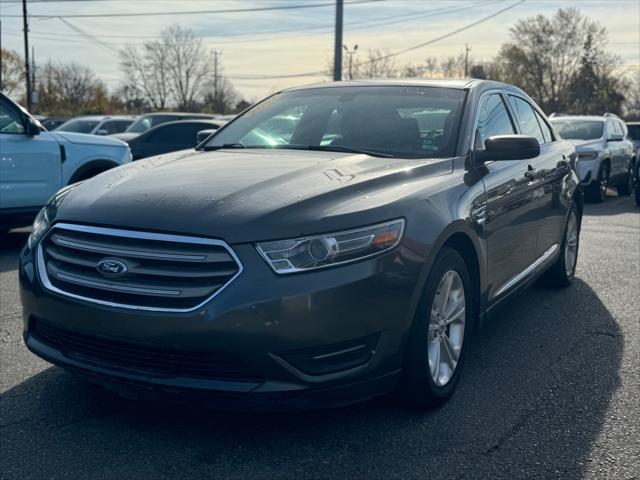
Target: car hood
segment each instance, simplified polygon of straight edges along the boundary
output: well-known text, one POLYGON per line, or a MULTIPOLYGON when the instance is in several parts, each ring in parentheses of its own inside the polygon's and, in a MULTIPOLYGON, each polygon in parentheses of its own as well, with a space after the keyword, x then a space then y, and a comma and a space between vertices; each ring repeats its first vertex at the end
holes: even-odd
POLYGON ((567 140, 572 143, 576 148, 578 150, 590 150, 599 149, 603 148, 603 139, 588 140, 572 139, 567 140))
POLYGON ((59 142, 68 142, 76 144, 99 146, 110 146, 121 147, 125 145, 122 141, 110 137, 87 134, 69 132, 53 131, 51 133, 59 142))
POLYGON ((56 221, 96 224, 115 227, 207 236, 221 238, 230 243, 239 243, 288 237, 365 225, 403 216, 406 208, 400 205, 404 201, 420 201, 417 195, 452 171, 452 159, 404 160, 343 153, 288 150, 225 150, 206 152, 190 150, 150 158, 110 170, 83 183, 69 193, 59 207, 56 221))
POLYGON ((128 141, 132 140, 140 135, 139 133, 128 133, 124 132, 126 133, 121 133, 110 135, 110 138, 115 138, 121 140, 125 142, 130 142, 128 141))

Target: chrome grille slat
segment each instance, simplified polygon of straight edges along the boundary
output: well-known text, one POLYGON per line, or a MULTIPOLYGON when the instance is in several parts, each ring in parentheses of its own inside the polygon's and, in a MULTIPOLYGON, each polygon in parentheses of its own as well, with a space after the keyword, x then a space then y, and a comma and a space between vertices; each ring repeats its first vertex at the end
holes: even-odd
MULTIPOLYGON (((137 258, 154 258, 162 260, 171 260, 193 262, 202 262, 207 260, 208 255, 186 254, 182 253, 176 254, 167 253, 151 250, 137 250, 113 247, 99 243, 92 244, 71 240, 55 234, 50 238, 54 244, 78 250, 81 250, 109 255, 118 255, 137 258)), ((223 255, 215 261, 231 261, 232 259, 229 255, 223 255)))
POLYGON ((57 293, 78 299, 111 306, 144 310, 185 312, 197 309, 220 292, 242 272, 242 265, 233 250, 221 240, 121 230, 68 224, 55 224, 38 246, 38 272, 45 287, 57 293), (115 274, 101 272, 96 268, 98 263, 106 259, 123 263, 127 268, 115 274))
MULTIPOLYGON (((210 269, 202 268, 206 265, 200 265, 183 267, 172 264, 170 268, 164 268, 137 263, 139 264, 129 264, 131 274, 174 277, 179 273, 180 277, 189 278, 220 277, 226 277, 231 276, 236 272, 236 268, 210 269)), ((104 256, 100 255, 95 255, 88 260, 89 257, 82 258, 64 252, 59 246, 50 245, 45 248, 45 254, 58 261, 83 267, 94 269, 96 264, 104 256)), ((232 262, 221 262, 225 265, 232 262)))

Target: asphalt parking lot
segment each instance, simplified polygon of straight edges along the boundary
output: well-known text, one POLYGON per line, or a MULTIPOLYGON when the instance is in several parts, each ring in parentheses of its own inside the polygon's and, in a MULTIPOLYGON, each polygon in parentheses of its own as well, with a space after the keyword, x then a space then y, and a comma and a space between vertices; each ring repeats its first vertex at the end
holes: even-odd
POLYGON ((640 479, 640 211, 629 198, 610 197, 604 205, 586 205, 576 281, 568 289, 557 291, 534 286, 503 309, 500 315, 484 325, 475 339, 457 393, 445 406, 430 412, 409 411, 391 397, 339 409, 295 414, 233 414, 127 400, 86 383, 30 354, 23 345, 16 268, 19 248, 28 234, 16 231, 0 239, 0 479, 224 478, 351 478, 494 479, 535 478, 640 479))

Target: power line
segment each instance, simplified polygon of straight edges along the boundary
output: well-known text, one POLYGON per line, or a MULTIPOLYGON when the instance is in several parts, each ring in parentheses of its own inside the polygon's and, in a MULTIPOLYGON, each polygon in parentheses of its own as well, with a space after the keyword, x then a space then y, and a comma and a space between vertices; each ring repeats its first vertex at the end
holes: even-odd
MULTIPOLYGON (((503 13, 518 6, 528 0, 518 0, 512 4, 480 19, 464 26, 425 42, 385 55, 355 64, 354 66, 357 67, 394 57, 419 49, 437 42, 455 35, 461 32, 469 29, 498 16, 503 13)), ((330 73, 326 71, 315 71, 296 74, 267 76, 261 75, 247 75, 229 76, 233 78, 249 80, 274 79, 284 79, 310 77, 325 76, 330 73)))
MULTIPOLYGON (((213 14, 242 13, 261 12, 265 11, 296 10, 332 6, 334 2, 328 3, 284 5, 265 7, 258 7, 234 9, 204 10, 177 11, 145 12, 115 13, 102 13, 51 15, 31 15, 32 18, 51 18, 55 17, 74 18, 96 18, 119 17, 139 17, 162 16, 194 15, 213 14)), ((389 0, 352 0, 349 5, 381 2, 389 0)), ((5 17, 20 17, 20 15, 9 14, 0 16, 5 17)))
MULTIPOLYGON (((344 22, 345 28, 349 27, 349 30, 364 29, 390 24, 408 22, 424 18, 443 15, 460 11, 504 2, 504 0, 493 0, 491 1, 477 1, 466 5, 454 7, 447 7, 425 10, 404 14, 381 17, 353 22, 344 22)), ((301 32, 307 32, 310 30, 322 30, 321 34, 333 32, 333 28, 322 25, 312 25, 301 27, 272 30, 255 30, 251 32, 233 32, 229 34, 221 35, 197 35, 201 38, 230 37, 249 37, 262 34, 271 34, 301 32)), ((157 39, 158 35, 112 34, 95 34, 96 38, 124 38, 157 39)), ((50 31, 39 31, 38 35, 53 35, 58 37, 61 33, 50 31)), ((262 41, 262 39, 247 39, 246 42, 257 41, 262 41)), ((119 0, 95 0, 98 1, 121 1, 119 0)), ((82 35, 65 34, 68 36, 84 36, 82 35)), ((55 16, 51 16, 47 19, 58 18, 55 16)))
POLYGON ((117 56, 119 52, 108 44, 97 38, 87 32, 76 26, 64 18, 62 17, 58 17, 59 20, 65 24, 70 28, 77 32, 86 38, 93 41, 104 50, 112 55, 117 56))

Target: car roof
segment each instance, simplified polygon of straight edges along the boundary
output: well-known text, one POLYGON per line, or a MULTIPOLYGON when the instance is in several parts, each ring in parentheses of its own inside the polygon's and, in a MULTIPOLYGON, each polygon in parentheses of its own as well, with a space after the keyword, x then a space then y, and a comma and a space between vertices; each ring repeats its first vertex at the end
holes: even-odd
POLYGON ((195 119, 175 120, 177 121, 166 122, 153 127, 153 128, 162 127, 173 125, 190 124, 195 123, 206 124, 214 126, 220 126, 228 122, 220 120, 193 118, 195 119))
POLYGON ((152 112, 140 116, 142 117, 146 117, 158 115, 186 116, 197 118, 205 118, 210 119, 214 117, 214 114, 200 113, 178 112, 152 112))
POLYGON ((324 83, 320 83, 286 89, 285 91, 292 91, 310 89, 326 88, 368 86, 408 86, 431 87, 449 88, 458 89, 474 89, 479 88, 483 89, 494 88, 499 88, 521 92, 521 89, 506 83, 489 80, 482 80, 470 78, 462 79, 420 79, 411 78, 407 79, 374 79, 356 80, 324 83))
POLYGON ((583 120, 596 121, 600 121, 604 122, 608 118, 617 118, 615 117, 609 117, 593 115, 554 115, 556 116, 550 117, 550 121, 561 120, 583 120))

